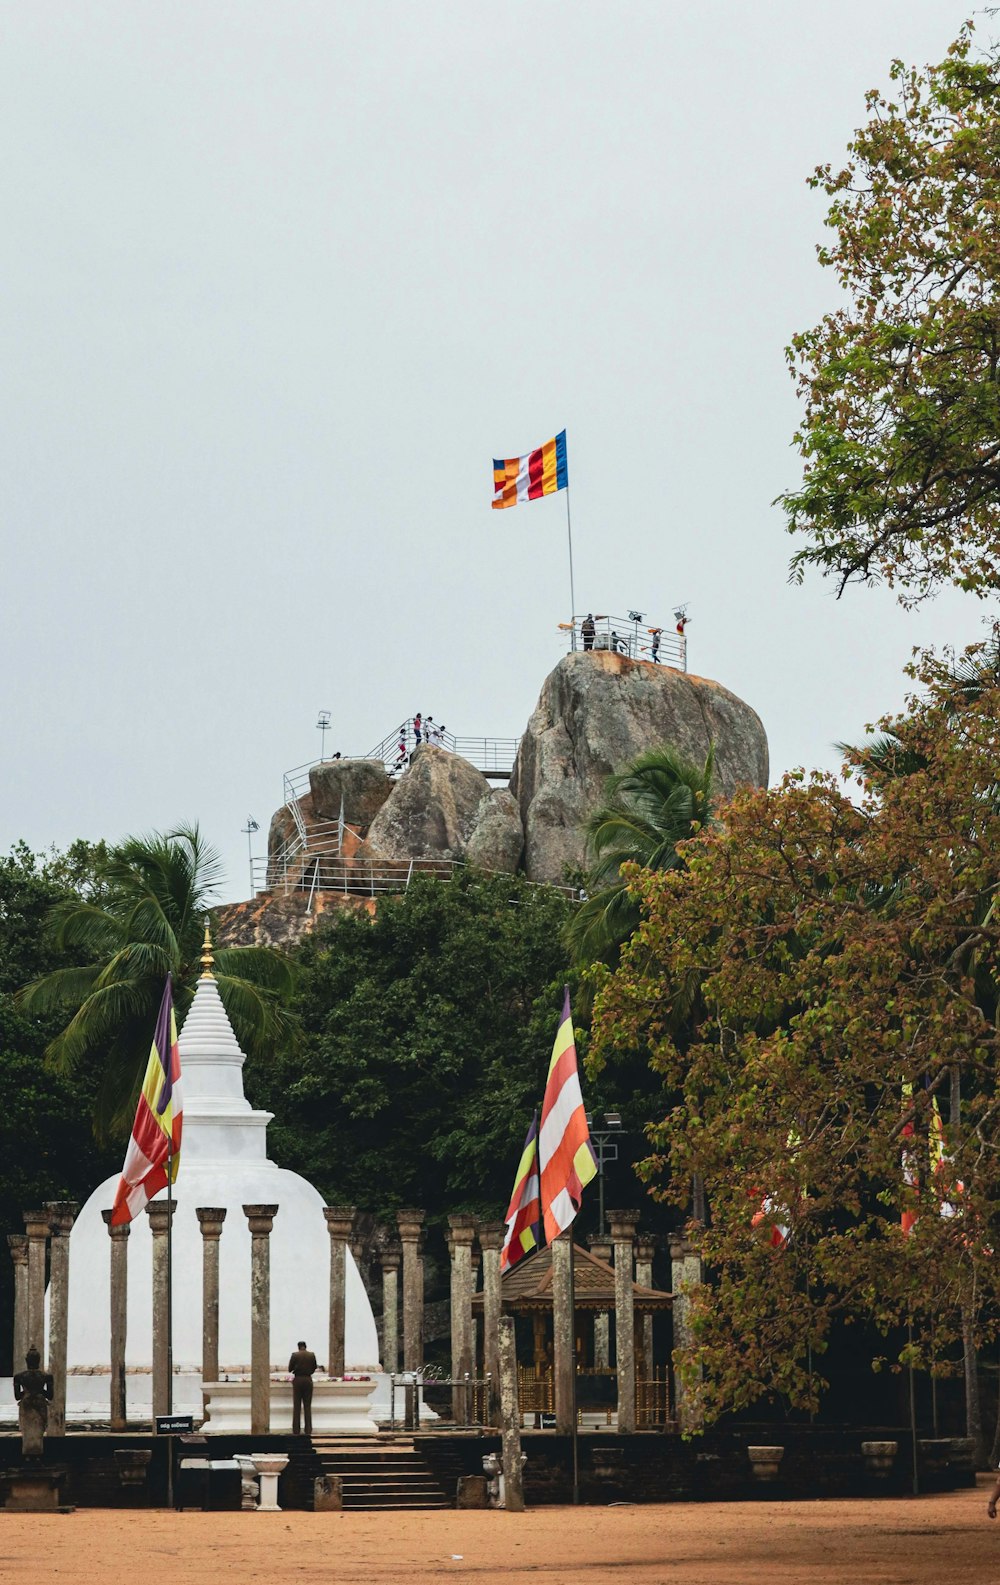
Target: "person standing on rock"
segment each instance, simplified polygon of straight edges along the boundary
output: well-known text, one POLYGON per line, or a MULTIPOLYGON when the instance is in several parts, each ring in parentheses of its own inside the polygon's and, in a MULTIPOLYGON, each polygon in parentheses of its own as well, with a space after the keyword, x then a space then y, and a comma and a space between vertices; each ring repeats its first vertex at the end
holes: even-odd
POLYGON ((311 1407, 313 1394, 313 1376, 318 1367, 315 1354, 307 1348, 305 1341, 300 1340, 289 1361, 288 1370, 292 1376, 293 1422, 292 1435, 300 1435, 300 1424, 304 1414, 304 1434, 311 1439, 312 1433, 311 1407))
POLYGON ((422 730, 423 726, 422 715, 418 712, 413 719, 413 727, 415 743, 415 747, 420 747, 422 740, 422 730))
POLYGON ((407 757, 406 740, 406 729, 404 724, 399 730, 399 738, 397 746, 397 757, 393 767, 394 773, 398 773, 404 765, 407 757))
POLYGON ((424 736, 427 746, 435 746, 436 742, 436 731, 433 720, 434 717, 427 715, 424 728, 424 736))
POLYGON ((661 639, 661 629, 655 628, 651 630, 652 637, 651 650, 651 659, 653 663, 659 664, 658 658, 661 639))
POLYGON ((581 629, 584 651, 589 651, 593 649, 595 634, 595 626, 593 614, 588 612, 581 625, 581 629))

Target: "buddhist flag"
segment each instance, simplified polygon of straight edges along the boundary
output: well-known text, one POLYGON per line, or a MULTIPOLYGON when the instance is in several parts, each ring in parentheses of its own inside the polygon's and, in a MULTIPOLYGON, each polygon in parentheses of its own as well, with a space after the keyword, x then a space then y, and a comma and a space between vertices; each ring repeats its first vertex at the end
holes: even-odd
POLYGON ((504 509, 525 501, 536 499, 568 487, 568 476, 566 430, 525 456, 508 459, 493 459, 494 482, 493 509, 504 509))
POLYGON ((537 1248, 541 1237, 541 1221, 538 1161, 538 1115, 536 1111, 528 1131, 516 1173, 513 1191, 505 1219, 507 1225, 500 1261, 501 1274, 512 1268, 537 1248))
POLYGON ((597 1168, 582 1097, 567 986, 562 1017, 554 1044, 543 1101, 539 1149, 542 1211, 546 1241, 550 1243, 573 1222, 581 1204, 583 1187, 595 1177, 597 1168))
POLYGON ((131 1222, 167 1183, 167 1166, 169 1158, 171 1183, 176 1180, 179 1162, 182 1126, 182 1098, 180 1060, 172 998, 172 979, 168 974, 132 1132, 112 1212, 112 1226, 131 1222))

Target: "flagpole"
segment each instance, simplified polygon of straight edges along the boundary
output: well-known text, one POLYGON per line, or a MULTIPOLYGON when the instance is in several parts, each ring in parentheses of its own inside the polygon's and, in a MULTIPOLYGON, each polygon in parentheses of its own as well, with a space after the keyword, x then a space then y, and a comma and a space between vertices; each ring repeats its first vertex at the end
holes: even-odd
POLYGON ((577 1364, 574 1251, 573 1235, 571 1230, 569 1244, 569 1275, 571 1330, 572 1368, 572 1415, 571 1438, 572 1460, 572 1500, 574 1505, 579 1505, 578 1423, 577 1396, 577 1364))
POLYGON ((167 1164, 167 1261, 166 1284, 167 1325, 166 1342, 167 1371, 166 1392, 166 1411, 169 1416, 173 1414, 173 1357, 172 1334, 172 1220, 173 1214, 172 1183, 173 1148, 171 1135, 168 1141, 167 1164))
POLYGON ((567 513, 567 525, 570 585, 571 591, 571 648, 576 650, 575 614, 575 598, 571 526, 570 497, 569 485, 567 479, 565 490, 567 513))

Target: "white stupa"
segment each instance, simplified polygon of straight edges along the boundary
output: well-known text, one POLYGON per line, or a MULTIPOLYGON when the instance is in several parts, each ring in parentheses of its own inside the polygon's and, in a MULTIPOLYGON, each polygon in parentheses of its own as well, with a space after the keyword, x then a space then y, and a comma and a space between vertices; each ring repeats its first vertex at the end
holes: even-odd
MULTIPOLYGON (((250 1359, 250 1235, 243 1204, 272 1203, 279 1207, 270 1237, 272 1370, 283 1371, 298 1340, 305 1339, 325 1366, 328 1342, 330 1245, 320 1194, 307 1180, 267 1159, 266 1131, 273 1114, 253 1110, 244 1096, 242 1069, 245 1059, 221 1001, 215 979, 206 968, 179 1037, 184 1101, 181 1158, 173 1195, 177 1203, 173 1226, 173 1303, 174 1413, 201 1413, 202 1241, 196 1207, 226 1207, 220 1246, 219 1376, 248 1372, 250 1359)), ((71 1233, 67 1413, 70 1420, 107 1418, 110 1392, 110 1237, 101 1213, 113 1204, 118 1176, 107 1179, 88 1199, 71 1233)), ((143 1212, 132 1224, 128 1243, 127 1386, 129 1419, 151 1417, 152 1298, 151 1239, 148 1217, 143 1212)), ((346 1279, 345 1370, 372 1374, 379 1370, 377 1333, 367 1293, 348 1249, 346 1279)))

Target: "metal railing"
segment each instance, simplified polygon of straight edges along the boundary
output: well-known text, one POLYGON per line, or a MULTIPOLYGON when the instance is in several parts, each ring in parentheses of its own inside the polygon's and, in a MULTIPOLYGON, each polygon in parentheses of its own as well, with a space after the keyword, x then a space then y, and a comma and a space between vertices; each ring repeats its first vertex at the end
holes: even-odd
MULTIPOLYGON (((429 738, 422 726, 421 743, 442 747, 464 758, 489 778, 508 778, 512 773, 520 738, 457 735, 443 730, 429 738)), ((405 767, 414 749, 418 746, 412 720, 407 720, 396 732, 389 734, 363 756, 345 756, 381 761, 390 776, 400 774, 405 767)), ((290 807, 310 789, 310 771, 332 761, 328 758, 306 762, 283 773, 283 801, 290 807)))
MULTIPOLYGON (((466 867, 461 861, 441 858, 417 858, 400 861, 344 858, 335 843, 319 851, 315 848, 311 834, 306 847, 290 846, 267 858, 253 859, 254 892, 308 893, 311 906, 316 891, 328 891, 366 898, 405 892, 415 875, 429 876, 448 882, 466 867)), ((579 894, 574 887, 546 882, 529 882, 557 890, 572 900, 578 900, 579 894)))
POLYGON ((414 1372, 390 1373, 390 1429, 394 1430, 399 1422, 405 1430, 430 1429, 484 1429, 490 1424, 493 1387, 491 1376, 475 1377, 469 1374, 457 1379, 431 1365, 414 1372), (434 1412, 421 1427, 423 1405, 434 1412))
POLYGON ((626 618, 602 614, 593 615, 593 632, 583 630, 586 618, 576 617, 573 622, 560 624, 560 631, 566 635, 570 650, 612 651, 634 659, 651 661, 687 671, 687 639, 683 631, 677 631, 684 617, 666 626, 658 625, 640 613, 631 612, 626 618))

